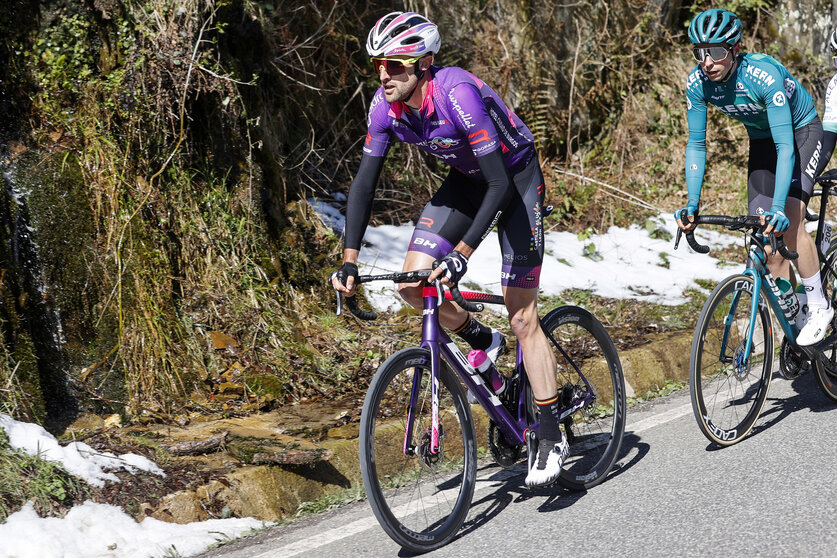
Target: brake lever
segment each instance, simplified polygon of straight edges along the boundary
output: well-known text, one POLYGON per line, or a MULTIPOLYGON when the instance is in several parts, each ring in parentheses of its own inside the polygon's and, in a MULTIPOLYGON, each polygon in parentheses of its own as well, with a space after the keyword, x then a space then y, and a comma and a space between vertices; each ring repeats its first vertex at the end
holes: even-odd
MULTIPOLYGON (((336 315, 339 316, 342 314, 343 302, 343 296, 341 292, 334 288, 336 294, 337 300, 337 306, 336 315)), ((333 282, 333 280, 336 276, 338 272, 336 271, 332 273, 330 278, 330 282, 333 282)))

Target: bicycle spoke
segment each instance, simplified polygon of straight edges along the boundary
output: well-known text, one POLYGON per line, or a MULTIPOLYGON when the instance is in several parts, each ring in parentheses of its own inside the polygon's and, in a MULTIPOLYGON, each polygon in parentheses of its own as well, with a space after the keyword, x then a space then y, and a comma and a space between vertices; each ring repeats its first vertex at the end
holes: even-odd
POLYGON ((441 372, 439 395, 439 449, 436 453, 431 446, 431 415, 432 403, 430 361, 429 352, 423 349, 407 349, 395 354, 382 365, 369 388, 361 420, 361 468, 368 497, 378 520, 389 535, 405 548, 420 552, 441 546, 456 534, 467 513, 475 485, 476 449, 469 409, 457 380, 445 366, 441 372), (408 417, 411 422, 408 450, 405 454, 405 434, 408 430, 408 417))
POLYGON ((750 314, 752 306, 753 281, 749 276, 740 275, 728 278, 721 282, 707 300, 697 324, 690 362, 690 386, 695 416, 702 431, 709 440, 719 445, 728 445, 741 439, 751 430, 756 421, 767 396, 772 362, 772 341, 770 324, 766 309, 760 309, 756 323, 751 323, 750 314), (749 340, 751 349, 749 355, 745 354, 749 340))

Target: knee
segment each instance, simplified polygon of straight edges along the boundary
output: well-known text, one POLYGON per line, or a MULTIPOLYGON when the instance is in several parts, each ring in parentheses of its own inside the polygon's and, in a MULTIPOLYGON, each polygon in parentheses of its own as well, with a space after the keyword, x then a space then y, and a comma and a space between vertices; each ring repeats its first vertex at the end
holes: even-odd
POLYGON ((512 331, 516 338, 521 339, 526 339, 536 331, 539 325, 536 313, 523 310, 510 314, 509 324, 512 331))
POLYGON ((411 306, 415 308, 421 308, 423 304, 421 288, 418 284, 399 284, 398 289, 400 296, 411 306))

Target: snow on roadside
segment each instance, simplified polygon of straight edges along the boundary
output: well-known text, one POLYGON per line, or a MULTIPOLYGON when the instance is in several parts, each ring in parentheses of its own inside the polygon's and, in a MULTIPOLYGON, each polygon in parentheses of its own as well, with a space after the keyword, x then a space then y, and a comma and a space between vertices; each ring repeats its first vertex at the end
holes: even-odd
POLYGON ((71 509, 64 518, 40 518, 30 503, 8 518, 5 524, 0 524, 0 557, 7 558, 159 558, 167 554, 187 557, 201 553, 217 542, 239 537, 251 530, 264 527, 262 522, 252 518, 211 520, 183 525, 163 522, 149 517, 138 523, 119 507, 88 501, 71 509))
MULTIPOLYGON (((239 537, 249 531, 270 525, 254 518, 238 518, 211 520, 183 525, 163 522, 149 517, 139 523, 116 506, 88 501, 71 509, 64 518, 40 518, 30 502, 0 525, 0 558, 158 558, 175 549, 178 556, 190 556, 204 551, 217 542, 239 537)), ((46 460, 58 463, 71 474, 84 479, 93 486, 103 487, 106 482, 120 482, 119 478, 110 471, 123 470, 133 473, 140 470, 165 477, 162 470, 150 460, 136 454, 115 455, 96 451, 86 444, 75 442, 62 447, 50 433, 38 425, 17 421, 0 412, 0 426, 7 434, 11 447, 46 460)))
MULTIPOLYGON (((578 235, 569 232, 547 231, 544 238, 545 256, 541 274, 540 287, 542 295, 555 296, 568 289, 589 289, 594 295, 611 298, 641 300, 664 305, 677 305, 686 302, 686 289, 704 290, 695 281, 699 279, 718 281, 742 268, 741 264, 728 265, 710 255, 699 254, 691 250, 683 237, 678 250, 674 250, 675 223, 671 215, 661 214, 650 221, 650 226, 612 227, 604 234, 578 235)), ((400 226, 387 225, 367 228, 359 258, 360 274, 379 274, 400 271, 415 225, 408 223, 400 226)), ((501 290, 500 279, 501 257, 497 232, 492 232, 485 239, 469 261, 464 285, 500 294, 501 290)), ((378 282, 364 285, 365 293, 371 305, 378 310, 398 310, 402 303, 391 283, 378 282)), ((743 236, 722 233, 716 228, 704 227, 697 231, 697 240, 715 250, 737 244, 743 249, 743 236)), ((318 200, 309 200, 325 224, 341 233, 344 220, 333 207, 318 200)))
POLYGON ((119 478, 114 474, 104 470, 123 470, 132 473, 138 470, 148 472, 165 477, 165 473, 156 464, 144 457, 136 454, 123 454, 118 456, 105 452, 99 452, 81 442, 74 442, 62 447, 57 440, 42 427, 36 424, 18 422, 6 415, 0 413, 0 428, 5 430, 12 448, 21 450, 30 455, 37 455, 43 460, 59 463, 68 473, 81 478, 96 487, 103 487, 106 481, 119 482, 119 478))

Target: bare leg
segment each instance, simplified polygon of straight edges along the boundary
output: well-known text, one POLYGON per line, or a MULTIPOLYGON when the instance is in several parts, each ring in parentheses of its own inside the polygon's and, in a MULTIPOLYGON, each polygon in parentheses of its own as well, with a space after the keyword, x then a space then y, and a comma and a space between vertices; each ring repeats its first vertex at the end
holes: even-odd
MULTIPOLYGON (((446 328, 452 330, 464 324, 468 313, 457 305, 449 301, 445 301, 439 311, 439 317, 441 325, 446 328)), ((403 283, 398 285, 399 293, 406 302, 416 309, 421 310, 423 306, 422 288, 420 283, 403 283)), ((413 271, 431 268, 434 258, 422 252, 408 251, 403 264, 403 271, 413 271)))
POLYGON ((538 289, 526 289, 514 287, 502 287, 506 306, 508 310, 510 326, 520 345, 523 355, 526 371, 536 399, 545 400, 554 396, 557 391, 557 382, 555 374, 556 363, 547 339, 540 326, 537 311, 537 297, 538 289))
POLYGON ((798 252, 799 258, 795 261, 801 277, 808 278, 819 272, 819 261, 814 240, 804 227, 804 218, 806 206, 802 201, 794 198, 788 198, 786 209, 790 224, 789 228, 784 235, 787 246, 793 251, 798 252))

